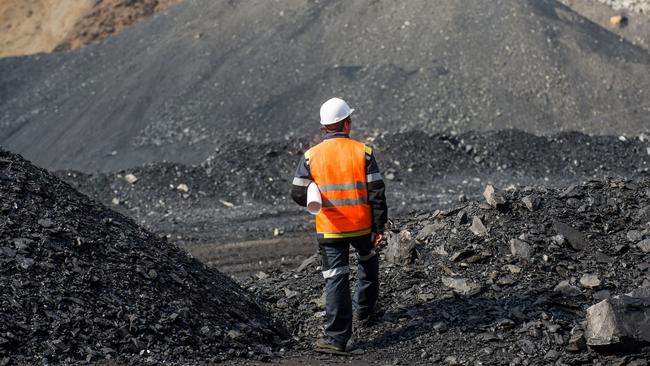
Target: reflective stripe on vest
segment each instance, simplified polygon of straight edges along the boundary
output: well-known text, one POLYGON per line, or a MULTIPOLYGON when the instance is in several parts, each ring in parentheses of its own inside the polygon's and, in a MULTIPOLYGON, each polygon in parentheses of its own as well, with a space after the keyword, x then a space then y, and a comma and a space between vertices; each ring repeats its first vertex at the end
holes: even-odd
POLYGON ((322 206, 321 212, 316 217, 316 230, 320 238, 343 238, 360 236, 369 234, 372 222, 370 206, 368 204, 368 198, 366 170, 366 154, 371 150, 362 143, 349 138, 333 138, 324 141, 308 151, 311 176, 321 192, 322 206))

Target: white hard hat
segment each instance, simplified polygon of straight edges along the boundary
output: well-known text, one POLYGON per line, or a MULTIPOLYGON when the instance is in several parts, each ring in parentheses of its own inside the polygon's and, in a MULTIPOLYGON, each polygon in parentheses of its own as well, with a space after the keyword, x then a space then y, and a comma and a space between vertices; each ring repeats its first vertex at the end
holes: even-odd
POLYGON ((320 111, 321 125, 328 125, 336 123, 341 121, 348 117, 353 113, 354 109, 351 109, 347 103, 343 100, 339 98, 332 98, 321 105, 320 111))

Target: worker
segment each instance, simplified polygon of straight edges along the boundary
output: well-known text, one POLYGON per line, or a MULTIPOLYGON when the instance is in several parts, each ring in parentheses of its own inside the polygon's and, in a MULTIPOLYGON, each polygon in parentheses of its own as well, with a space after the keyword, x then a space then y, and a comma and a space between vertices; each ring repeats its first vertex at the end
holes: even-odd
POLYGON ((322 105, 320 111, 321 130, 325 133, 324 140, 307 151, 299 162, 292 186, 292 199, 300 205, 306 207, 308 186, 314 182, 321 192, 322 207, 316 218, 317 239, 322 260, 322 274, 325 280, 326 304, 326 323, 323 337, 316 341, 316 351, 330 353, 345 352, 347 344, 351 337, 353 318, 359 326, 368 325, 375 317, 379 288, 379 256, 375 249, 381 242, 387 217, 387 206, 385 196, 385 186, 371 147, 350 138, 352 110, 344 100, 333 97, 322 105), (349 246, 355 247, 358 261, 357 279, 354 296, 350 297, 349 280, 349 246))

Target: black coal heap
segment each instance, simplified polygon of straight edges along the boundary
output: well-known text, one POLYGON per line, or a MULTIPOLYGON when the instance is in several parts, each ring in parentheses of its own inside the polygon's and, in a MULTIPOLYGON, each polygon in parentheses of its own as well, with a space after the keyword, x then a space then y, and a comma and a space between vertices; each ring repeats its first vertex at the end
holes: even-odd
MULTIPOLYGON (((354 342, 373 360, 398 364, 501 364, 524 365, 573 364, 643 364, 650 356, 650 348, 645 345, 609 354, 587 346, 586 309, 604 299, 650 287, 650 181, 608 180, 588 180, 561 190, 541 187, 513 187, 506 191, 486 189, 485 200, 464 202, 455 208, 442 211, 414 213, 391 222, 386 247, 382 248, 380 310, 377 324, 367 329, 355 329, 354 342)), ((245 281, 247 288, 281 318, 298 342, 298 348, 309 352, 313 339, 321 333, 324 306, 319 261, 315 254, 294 271, 265 273, 245 281)), ((636 311, 649 308, 637 304, 636 311)))
POLYGON ((200 263, 175 246, 136 225, 134 221, 95 202, 44 170, 37 168, 19 156, 0 149, 0 365, 9 362, 26 363, 92 361, 115 359, 131 362, 210 360, 218 361, 234 356, 267 357, 283 337, 266 315, 237 284, 223 274, 200 263))

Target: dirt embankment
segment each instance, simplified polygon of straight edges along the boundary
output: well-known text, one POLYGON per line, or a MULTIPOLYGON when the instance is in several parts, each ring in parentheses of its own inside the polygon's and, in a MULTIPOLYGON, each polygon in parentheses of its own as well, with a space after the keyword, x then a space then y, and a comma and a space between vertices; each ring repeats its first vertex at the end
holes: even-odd
POLYGON ((177 3, 180 0, 17 0, 5 0, 0 3, 0 57, 16 56, 78 48, 120 32, 135 23, 177 3))
POLYGON ((181 0, 102 0, 91 11, 79 20, 74 28, 61 43, 56 46, 54 50, 57 51, 80 48, 95 41, 100 40, 124 30, 131 25, 171 6, 179 2, 181 0))
POLYGON ((90 11, 93 6, 93 0, 7 0, 0 2, 0 56, 3 57, 30 54, 41 52, 50 52, 73 30, 78 20, 90 11))

